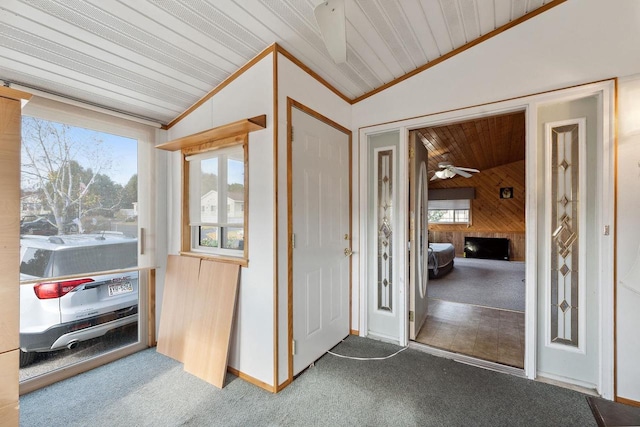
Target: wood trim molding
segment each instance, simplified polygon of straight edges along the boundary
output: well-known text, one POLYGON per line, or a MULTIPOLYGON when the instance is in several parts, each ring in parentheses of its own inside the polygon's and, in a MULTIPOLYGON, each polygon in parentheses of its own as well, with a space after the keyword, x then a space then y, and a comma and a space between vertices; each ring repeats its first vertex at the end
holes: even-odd
POLYGON ((30 93, 4 86, 0 86, 0 97, 16 100, 30 100, 32 96, 30 93))
POLYGON ((277 393, 277 387, 268 384, 258 379, 229 366, 228 365, 227 371, 241 379, 246 381, 267 391, 273 393, 277 393))
POLYGON ((640 401, 630 400, 632 399, 623 398, 618 396, 618 397, 615 398, 615 401, 621 403, 632 406, 639 407, 640 407, 640 401))
POLYGON ((556 6, 565 2, 567 0, 554 0, 534 10, 480 37, 457 48, 441 56, 436 59, 425 64, 373 90, 351 100, 352 105, 357 103, 389 88, 413 76, 431 68, 471 48, 500 34, 505 31, 530 19, 556 6))
POLYGON ((345 95, 329 83, 323 78, 318 74, 312 70, 289 52, 281 46, 276 43, 276 51, 284 56, 321 84, 346 102, 350 104, 354 103, 352 99, 345 95))
POLYGON ((276 44, 274 43, 266 48, 243 66, 233 73, 207 94, 164 127, 164 129, 168 130, 203 104, 239 77, 246 71, 251 68, 257 63, 271 53, 275 52, 276 48, 276 44))
POLYGON ((359 335, 359 330, 351 329, 350 330, 350 335, 360 336, 359 335))
MULTIPOLYGON (((617 285, 618 281, 617 263, 618 227, 616 225, 613 235, 613 333, 613 395, 617 400, 618 384, 618 358, 617 323, 618 307, 617 301, 618 293, 617 285)), ((613 217, 614 225, 617 224, 618 212, 618 149, 619 145, 618 132, 618 126, 614 124, 613 151, 614 163, 613 167, 614 193, 613 217)), ((618 88, 619 88, 617 76, 614 80, 613 101, 613 109, 614 123, 619 123, 619 108, 618 104, 619 98, 618 88)))
POLYGON ((292 383, 292 381, 291 379, 287 379, 281 384, 277 386, 276 393, 279 392, 285 388, 292 383))
POLYGON ((220 148, 226 145, 231 145, 239 142, 233 139, 235 137, 266 128, 266 114, 254 117, 240 120, 197 133, 156 145, 156 148, 171 151, 185 150, 185 154, 190 150, 197 149, 197 151, 204 151, 198 148, 206 143, 209 149, 216 148, 220 148))
POLYGON ((291 157, 292 149, 292 116, 293 100, 287 96, 287 166, 287 256, 287 333, 288 381, 289 383, 293 381, 293 284, 293 268, 292 264, 293 254, 292 240, 293 228, 292 212, 293 208, 292 187, 293 187, 292 178, 292 161, 291 157))
POLYGON ((279 210, 278 199, 279 195, 278 186, 278 175, 279 171, 278 150, 279 115, 278 106, 278 57, 275 53, 272 58, 273 76, 273 146, 274 168, 274 214, 273 231, 274 235, 273 244, 274 263, 273 284, 273 307, 274 313, 273 326, 274 330, 273 341, 274 349, 273 353, 274 361, 273 372, 274 378, 273 383, 276 387, 275 392, 281 390, 278 386, 279 380, 279 298, 279 227, 278 228, 279 218, 278 214, 279 210))
POLYGON ((156 337, 156 269, 150 269, 148 272, 147 312, 147 347, 153 347, 157 344, 156 337))
POLYGON ((244 258, 229 257, 221 256, 213 254, 196 252, 188 251, 180 251, 180 256, 185 256, 199 258, 205 260, 209 260, 218 262, 222 263, 235 264, 239 265, 242 267, 248 267, 248 259, 244 258))

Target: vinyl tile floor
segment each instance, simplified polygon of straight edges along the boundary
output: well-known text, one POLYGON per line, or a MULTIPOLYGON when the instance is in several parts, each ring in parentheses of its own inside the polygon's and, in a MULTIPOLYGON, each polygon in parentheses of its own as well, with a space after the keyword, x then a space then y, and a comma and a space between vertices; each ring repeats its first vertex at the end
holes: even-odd
POLYGON ((470 356, 489 361, 520 368, 524 368, 524 313, 446 301, 430 298, 428 302, 427 318, 415 341, 434 347, 470 356))

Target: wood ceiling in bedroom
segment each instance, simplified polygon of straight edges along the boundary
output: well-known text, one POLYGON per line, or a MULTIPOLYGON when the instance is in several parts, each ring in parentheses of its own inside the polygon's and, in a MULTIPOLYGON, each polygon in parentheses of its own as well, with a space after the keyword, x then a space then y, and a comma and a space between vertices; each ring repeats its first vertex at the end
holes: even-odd
POLYGON ((525 159, 525 113, 521 111, 444 125, 424 128, 415 130, 421 138, 429 153, 428 168, 431 176, 433 172, 439 170, 438 163, 447 161, 457 166, 475 168, 481 171, 525 159))

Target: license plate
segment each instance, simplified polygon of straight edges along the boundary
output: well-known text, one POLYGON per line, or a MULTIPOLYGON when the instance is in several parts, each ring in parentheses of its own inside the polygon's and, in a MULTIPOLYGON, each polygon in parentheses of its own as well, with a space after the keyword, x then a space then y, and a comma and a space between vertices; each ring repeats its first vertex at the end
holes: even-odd
POLYGON ((108 292, 109 296, 114 296, 131 292, 133 292, 133 285, 129 282, 122 282, 120 283, 108 285, 108 292))

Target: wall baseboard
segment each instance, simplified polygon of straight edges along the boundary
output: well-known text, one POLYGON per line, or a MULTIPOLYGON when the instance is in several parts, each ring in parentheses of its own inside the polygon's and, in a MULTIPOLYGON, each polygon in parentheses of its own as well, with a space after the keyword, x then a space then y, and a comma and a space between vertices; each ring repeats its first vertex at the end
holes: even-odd
POLYGON ((255 378, 236 369, 231 367, 227 367, 227 371, 232 374, 238 377, 269 392, 275 393, 279 390, 275 387, 255 378))
POLYGON ((632 406, 639 407, 640 407, 640 401, 637 401, 621 397, 617 396, 615 399, 615 401, 621 403, 632 406))

